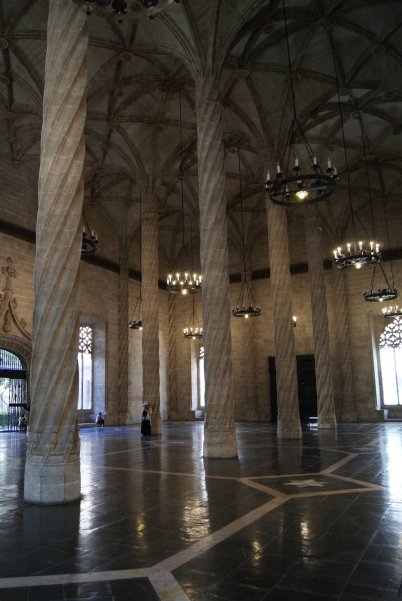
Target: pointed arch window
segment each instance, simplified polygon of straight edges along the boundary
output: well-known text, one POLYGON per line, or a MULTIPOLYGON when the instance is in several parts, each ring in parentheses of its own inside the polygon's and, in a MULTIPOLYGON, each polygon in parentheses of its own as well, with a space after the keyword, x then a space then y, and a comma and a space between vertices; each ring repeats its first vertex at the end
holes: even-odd
POLYGON ((199 352, 199 400, 200 408, 204 409, 205 405, 205 382, 204 361, 205 353, 204 346, 201 346, 199 352))
POLYGON ((380 336, 379 347, 383 395, 383 402, 384 406, 402 406, 402 317, 396 317, 392 322, 387 325, 380 336))
POLYGON ((89 326, 80 326, 79 343, 79 351, 78 355, 79 375, 78 409, 79 410, 88 410, 92 409, 93 370, 93 328, 89 326))

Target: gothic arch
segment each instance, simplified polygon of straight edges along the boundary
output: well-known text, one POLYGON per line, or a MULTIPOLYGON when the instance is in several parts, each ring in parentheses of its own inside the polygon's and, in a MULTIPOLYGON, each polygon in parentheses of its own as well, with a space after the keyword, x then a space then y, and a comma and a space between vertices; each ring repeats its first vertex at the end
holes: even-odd
POLYGON ((12 335, 0 334, 0 348, 4 349, 10 352, 15 354, 21 361, 26 369, 28 381, 29 381, 30 365, 31 363, 32 347, 31 343, 12 335))

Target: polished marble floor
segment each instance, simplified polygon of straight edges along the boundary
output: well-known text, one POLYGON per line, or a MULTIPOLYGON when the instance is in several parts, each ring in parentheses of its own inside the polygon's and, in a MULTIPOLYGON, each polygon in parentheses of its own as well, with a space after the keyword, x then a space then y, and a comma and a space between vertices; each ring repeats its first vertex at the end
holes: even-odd
POLYGON ((0 434, 0 601, 320 601, 397 601, 402 599, 402 423, 358 424, 339 425, 337 431, 318 431, 316 427, 305 427, 302 441, 278 441, 272 425, 237 424, 238 460, 204 460, 202 456, 203 426, 202 422, 164 424, 162 436, 142 439, 137 426, 81 429, 81 445, 82 501, 67 506, 41 507, 25 504, 22 499, 26 434, 13 432, 0 434))

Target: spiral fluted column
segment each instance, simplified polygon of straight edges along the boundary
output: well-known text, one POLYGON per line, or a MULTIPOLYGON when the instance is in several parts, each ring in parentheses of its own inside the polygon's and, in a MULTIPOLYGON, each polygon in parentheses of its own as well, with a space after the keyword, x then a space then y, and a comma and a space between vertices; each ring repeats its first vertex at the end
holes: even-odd
POLYGON ((228 262, 224 154, 222 135, 222 107, 218 101, 208 99, 200 94, 197 105, 198 163, 199 179, 200 243, 201 272, 203 278, 202 289, 202 301, 205 356, 205 397, 206 405, 204 439, 204 456, 221 458, 238 456, 234 418, 230 323, 231 315, 230 308, 228 262))
POLYGON ((158 278, 158 208, 155 196, 149 195, 144 200, 142 218, 141 241, 141 248, 142 258, 141 262, 142 276, 142 319, 143 323, 142 338, 143 393, 143 402, 149 403, 152 408, 152 434, 159 434, 161 430, 160 407, 159 343, 159 301, 158 278))
POLYGON ((128 323, 129 319, 128 304, 128 296, 129 292, 128 285, 128 278, 129 274, 128 263, 128 244, 126 232, 122 232, 119 244, 119 353, 118 357, 119 361, 119 378, 118 382, 119 388, 118 409, 119 419, 119 423, 124 424, 128 422, 129 413, 128 408, 128 323))
POLYGON ((24 496, 26 501, 41 504, 65 503, 80 499, 80 473, 78 428, 76 420, 78 384, 77 360, 79 323, 79 285, 78 281, 82 239, 81 218, 83 202, 83 184, 82 173, 85 150, 84 131, 86 112, 85 94, 86 78, 85 58, 88 39, 85 14, 74 3, 63 0, 50 0, 47 34, 47 46, 39 181, 34 290, 35 294, 33 317, 33 347, 31 369, 31 410, 25 471, 24 496))
POLYGON ((299 411, 298 390, 294 335, 292 319, 292 295, 288 241, 286 209, 267 200, 267 213, 270 277, 272 296, 272 303, 274 327, 275 355, 277 398, 277 437, 284 439, 296 439, 301 438, 301 429, 299 411))
POLYGON ((168 335, 168 348, 169 360, 168 364, 169 368, 168 377, 168 402, 167 413, 168 419, 172 419, 172 416, 176 415, 177 405, 177 384, 176 369, 177 365, 176 361, 176 332, 175 321, 176 323, 175 314, 175 295, 171 294, 168 297, 168 326, 169 330, 168 335))
POLYGON ((342 391, 342 409, 341 420, 347 422, 356 421, 357 417, 356 406, 356 399, 355 395, 350 336, 350 329, 348 317, 348 311, 345 278, 345 272, 337 268, 332 269, 333 277, 333 283, 335 294, 336 318, 337 348, 337 376, 340 378, 342 391))
POLYGON ((308 264, 312 317, 314 348, 317 395, 318 428, 336 428, 336 421, 331 364, 326 296, 323 260, 321 244, 321 231, 318 220, 317 206, 307 206, 305 216, 306 247, 308 264))

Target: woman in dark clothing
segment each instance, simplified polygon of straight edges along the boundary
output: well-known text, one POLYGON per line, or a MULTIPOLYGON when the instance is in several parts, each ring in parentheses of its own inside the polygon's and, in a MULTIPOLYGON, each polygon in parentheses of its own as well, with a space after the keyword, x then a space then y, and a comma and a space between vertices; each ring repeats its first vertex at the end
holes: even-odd
POLYGON ((151 435, 151 410, 149 404, 143 404, 143 409, 141 421, 141 434, 145 436, 147 436, 151 435))

